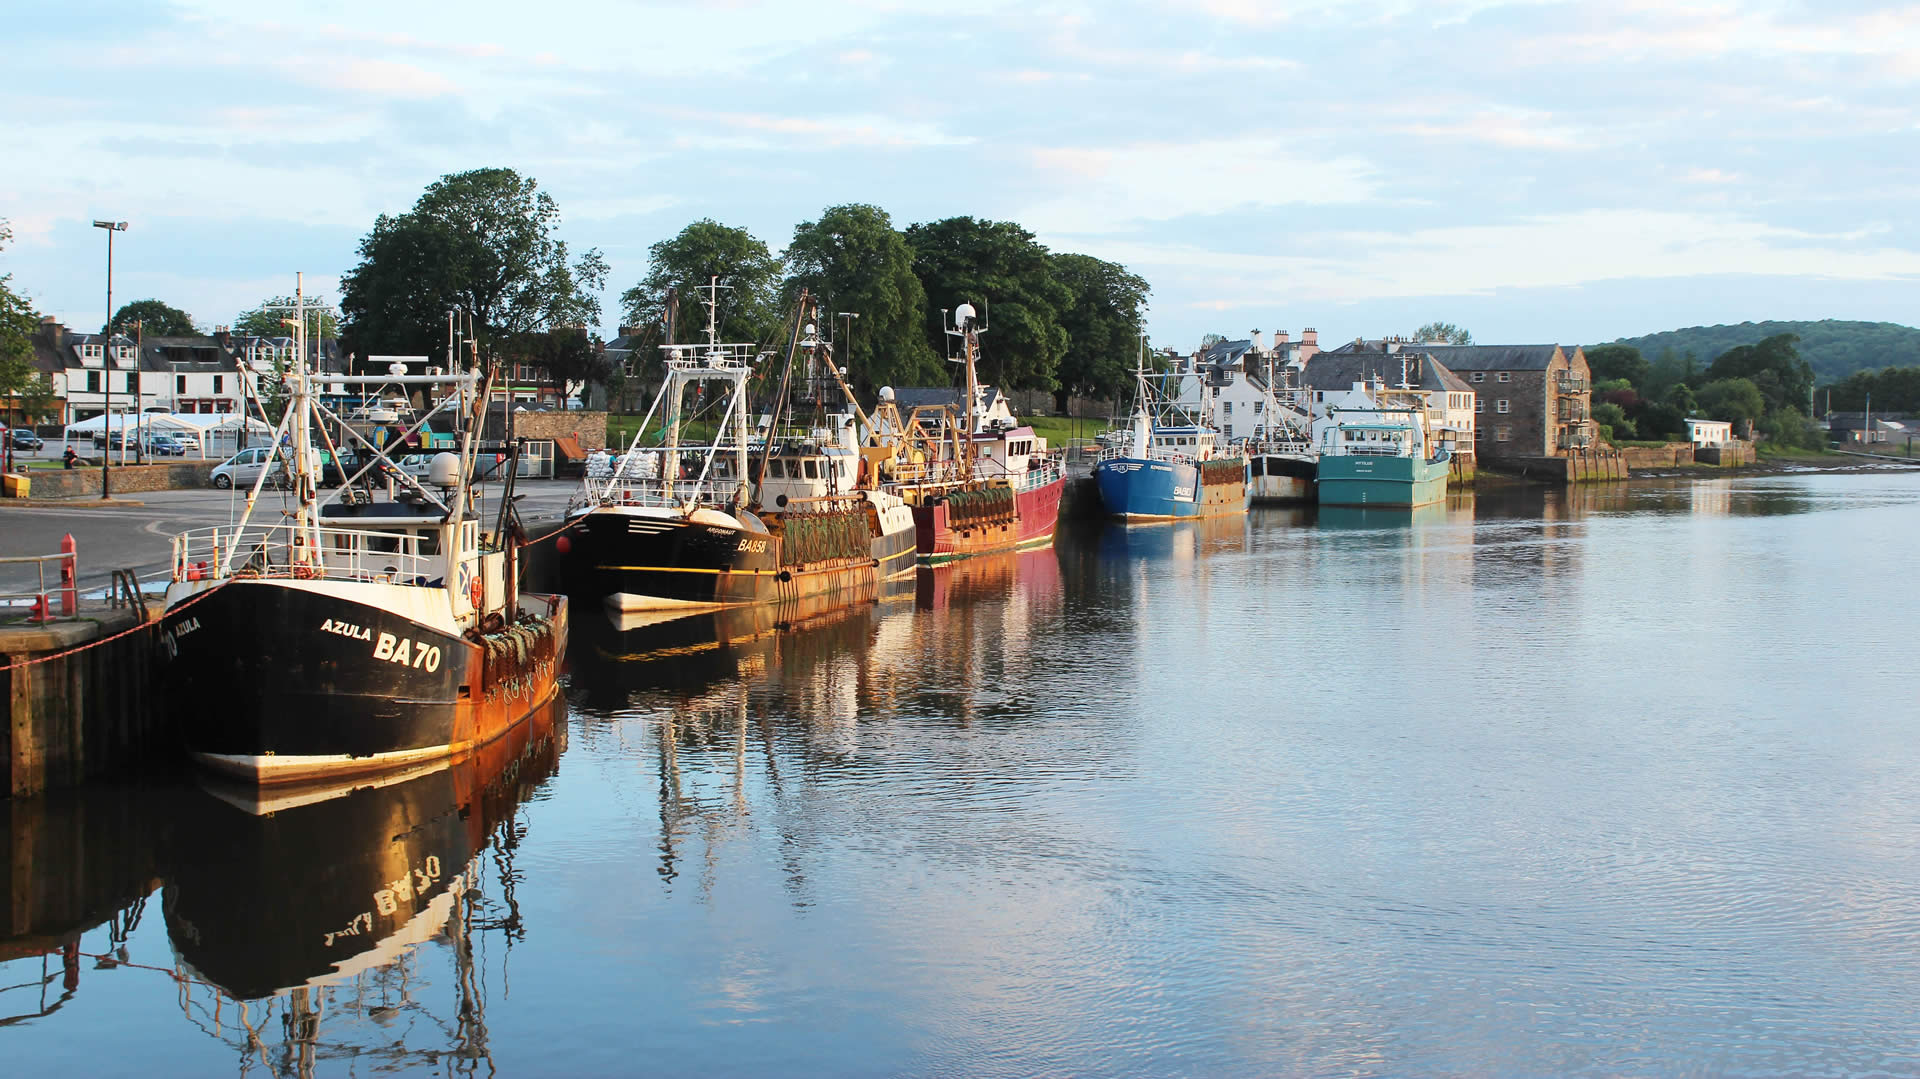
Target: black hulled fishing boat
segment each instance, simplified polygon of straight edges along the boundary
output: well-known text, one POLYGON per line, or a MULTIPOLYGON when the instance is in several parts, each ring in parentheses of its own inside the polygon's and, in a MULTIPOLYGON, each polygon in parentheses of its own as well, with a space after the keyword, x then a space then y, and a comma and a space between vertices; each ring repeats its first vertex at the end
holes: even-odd
POLYGON ((561 596, 522 593, 517 586, 515 528, 506 502, 491 532, 484 531, 474 474, 475 433, 485 400, 478 371, 438 375, 324 376, 328 383, 375 382, 442 389, 445 395, 407 434, 416 435, 436 416, 455 416, 465 432, 458 451, 436 456, 425 483, 417 480, 321 402, 302 344, 287 383, 291 402, 275 433, 272 457, 235 524, 176 535, 161 636, 166 652, 167 704, 192 756, 203 765, 261 785, 389 770, 452 755, 493 741, 553 695, 566 643, 566 604, 561 596), (359 443, 359 469, 336 489, 321 489, 321 451, 340 459, 335 437, 359 443), (283 473, 291 482, 272 524, 260 502, 268 478, 283 473), (380 500, 369 477, 385 476, 388 498, 380 500))

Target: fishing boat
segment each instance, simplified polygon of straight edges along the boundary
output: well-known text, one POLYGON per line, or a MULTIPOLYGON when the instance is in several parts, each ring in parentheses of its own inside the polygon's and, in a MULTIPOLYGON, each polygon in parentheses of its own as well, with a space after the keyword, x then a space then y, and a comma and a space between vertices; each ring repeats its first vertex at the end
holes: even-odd
POLYGON ((1430 455, 1425 434, 1425 410, 1414 404, 1383 403, 1376 407, 1330 408, 1328 418, 1318 423, 1318 501, 1322 506, 1417 507, 1444 501, 1450 469, 1450 452, 1443 447, 1430 455))
POLYGON ((1064 457, 1027 425, 989 416, 977 369, 980 335, 988 329, 971 304, 963 303, 953 310, 946 332, 956 354, 948 359, 964 368, 964 386, 958 407, 925 404, 902 413, 890 388, 882 388, 862 454, 868 476, 912 507, 917 558, 921 565, 938 565, 983 554, 1046 548, 1053 543, 1065 481, 1064 457))
POLYGON ((1153 383, 1179 377, 1174 374, 1148 374, 1142 353, 1136 369, 1136 405, 1124 443, 1104 449, 1094 468, 1094 478, 1106 514, 1128 521, 1165 520, 1244 513, 1247 506, 1247 460, 1238 450, 1226 447, 1207 413, 1210 397, 1204 395, 1197 416, 1183 409, 1153 383))
POLYGON ((832 356, 832 344, 818 333, 816 304, 804 289, 794 316, 799 330, 789 351, 773 410, 761 420, 759 449, 751 468, 755 494, 754 508, 782 538, 783 553, 801 587, 788 590, 792 599, 829 589, 809 584, 806 578, 828 573, 832 588, 866 586, 868 574, 840 572, 860 569, 862 534, 875 581, 885 582, 914 572, 916 527, 914 511, 900 495, 873 482, 873 465, 862 458, 856 433, 873 422, 862 410, 832 356), (807 559, 799 549, 784 550, 804 541, 817 550, 807 559), (825 530, 845 533, 844 539, 819 536, 825 530))
POLYGON ((1280 374, 1269 357, 1263 389, 1265 423, 1256 429, 1256 437, 1241 445, 1248 462, 1248 501, 1255 505, 1287 504, 1314 501, 1317 472, 1317 454, 1313 446, 1309 421, 1300 405, 1303 393, 1297 385, 1288 385, 1287 399, 1283 402, 1277 391, 1280 374))
MULTIPOLYGON (((291 397, 263 469, 234 525, 184 531, 172 540, 172 570, 160 629, 166 657, 167 705, 191 755, 202 764, 258 786, 337 777, 414 765, 482 746, 510 729, 553 695, 566 643, 566 601, 558 595, 523 593, 517 583, 517 541, 509 488, 493 528, 485 532, 474 470, 478 421, 491 387, 473 366, 458 374, 358 376, 324 375, 326 383, 437 386, 445 395, 406 432, 415 436, 436 416, 451 416, 463 431, 459 451, 437 455, 426 478, 412 476, 320 400, 302 340, 287 382, 291 397), (335 436, 360 443, 360 465, 339 487, 322 490, 321 454, 341 460, 335 436), (292 481, 274 523, 260 524, 262 488, 281 469, 292 481), (376 494, 375 475, 385 478, 385 499, 376 494)), ((304 299, 297 295, 298 332, 304 335, 304 299)))
MULTIPOLYGON (((872 584, 904 547, 910 513, 898 497, 860 485, 857 455, 845 439, 809 436, 782 440, 777 410, 755 452, 748 435, 748 379, 762 356, 752 344, 727 344, 717 338, 718 279, 708 288, 708 341, 698 345, 664 345, 666 379, 626 451, 604 479, 589 475, 583 495, 569 506, 567 532, 556 541, 573 594, 600 598, 610 609, 624 612, 685 610, 780 601, 872 584), (717 410, 716 435, 705 444, 682 444, 683 424, 717 410), (688 388, 694 389, 694 410, 685 409, 688 388), (704 393, 709 382, 723 387, 717 395, 704 393)), ((804 295, 794 323, 796 349, 807 301, 804 295)))

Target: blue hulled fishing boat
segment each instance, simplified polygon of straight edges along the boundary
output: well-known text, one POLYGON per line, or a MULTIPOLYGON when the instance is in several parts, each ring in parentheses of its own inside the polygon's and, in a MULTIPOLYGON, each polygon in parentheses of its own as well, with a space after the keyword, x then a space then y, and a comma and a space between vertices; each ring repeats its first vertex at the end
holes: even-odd
POLYGON ((1198 416, 1185 413, 1167 394, 1155 390, 1153 382, 1179 376, 1147 373, 1143 359, 1136 372, 1137 404, 1125 442, 1106 451, 1095 465, 1094 477, 1106 514, 1126 520, 1162 520, 1244 513, 1247 505, 1247 460, 1236 450, 1226 450, 1207 413, 1205 396, 1198 416))

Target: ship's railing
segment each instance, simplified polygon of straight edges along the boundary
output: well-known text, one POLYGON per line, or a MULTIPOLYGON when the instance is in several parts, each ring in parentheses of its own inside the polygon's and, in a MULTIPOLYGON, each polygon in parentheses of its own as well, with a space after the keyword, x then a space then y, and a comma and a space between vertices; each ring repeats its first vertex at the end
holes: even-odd
POLYGON ((1018 490, 1030 490, 1046 486, 1058 480, 1064 475, 1066 467, 1065 454, 1060 451, 1046 451, 1029 455, 1027 471, 1012 476, 1012 485, 1018 490))
MULTIPOLYGON (((1145 459, 1178 463, 1196 463, 1204 459, 1191 449, 1153 446, 1149 445, 1145 459)), ((1113 460, 1131 458, 1135 456, 1129 446, 1103 448, 1095 463, 1113 460)))
POLYGON ((884 476, 887 483, 909 483, 913 484, 961 482, 964 478, 959 461, 951 459, 931 460, 915 463, 908 459, 896 458, 891 468, 884 476))
POLYGON ((1309 440, 1301 439, 1281 440, 1249 441, 1241 446, 1246 455, 1312 456, 1312 445, 1309 440))
POLYGON ((742 484, 732 478, 710 479, 704 481, 686 480, 668 481, 652 478, 623 478, 609 488, 595 485, 592 490, 593 501, 606 505, 677 507, 701 503, 731 503, 739 492, 742 484))
POLYGON ((314 534, 291 523, 243 528, 215 527, 186 531, 173 537, 172 580, 176 582, 214 578, 229 558, 234 576, 416 584, 437 583, 444 575, 444 560, 430 549, 439 537, 408 532, 347 529, 323 526, 317 531, 318 549, 311 544, 314 534))

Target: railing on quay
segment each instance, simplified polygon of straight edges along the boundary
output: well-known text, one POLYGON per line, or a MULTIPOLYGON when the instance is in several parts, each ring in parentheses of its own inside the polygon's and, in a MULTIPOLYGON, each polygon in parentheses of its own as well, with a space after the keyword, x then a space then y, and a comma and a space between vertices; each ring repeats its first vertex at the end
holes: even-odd
POLYGON ((279 579, 321 579, 370 583, 429 584, 445 577, 442 557, 426 549, 425 537, 412 533, 320 527, 318 549, 311 545, 308 531, 292 524, 234 528, 214 527, 183 532, 173 538, 172 581, 177 582, 210 579, 219 575, 224 559, 231 559, 232 572, 235 577, 279 579))
POLYGON ((76 582, 77 554, 70 535, 63 540, 63 551, 56 554, 0 557, 0 565, 31 564, 36 569, 37 585, 32 591, 0 592, 0 621, 10 621, 23 617, 16 600, 28 600, 24 613, 24 621, 39 623, 79 618, 79 608, 76 582), (48 567, 55 564, 55 583, 51 589, 48 584, 48 567))

